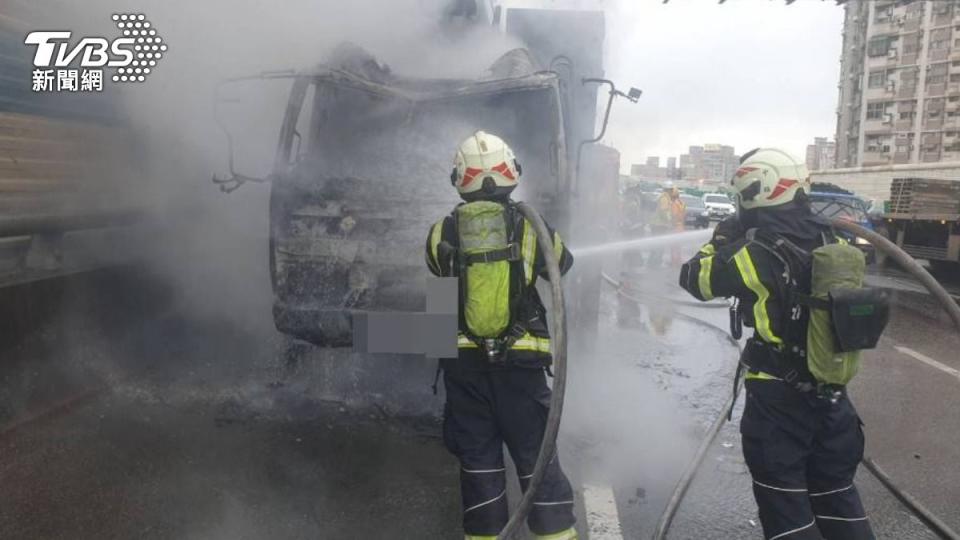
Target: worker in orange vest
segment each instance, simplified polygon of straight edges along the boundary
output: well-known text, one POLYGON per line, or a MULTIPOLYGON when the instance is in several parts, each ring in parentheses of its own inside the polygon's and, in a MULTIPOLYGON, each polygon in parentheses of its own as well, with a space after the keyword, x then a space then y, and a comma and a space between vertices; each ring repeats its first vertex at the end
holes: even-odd
MULTIPOLYGON (((671 182, 667 182, 658 201, 652 229, 655 235, 662 235, 677 231, 683 231, 686 208, 685 204, 680 197, 678 188, 671 182)), ((681 262, 679 247, 671 247, 671 261, 674 266, 679 266, 681 262)), ((655 250, 651 257, 655 267, 659 265, 662 258, 662 250, 655 250)))

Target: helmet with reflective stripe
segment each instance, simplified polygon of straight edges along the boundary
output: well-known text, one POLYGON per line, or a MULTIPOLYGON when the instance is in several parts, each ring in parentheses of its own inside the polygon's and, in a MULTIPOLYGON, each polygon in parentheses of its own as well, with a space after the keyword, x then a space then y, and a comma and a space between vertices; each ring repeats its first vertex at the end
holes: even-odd
POLYGON ((500 138, 482 131, 477 131, 459 145, 455 158, 451 181, 458 191, 465 199, 480 198, 507 194, 516 187, 521 173, 521 169, 510 147, 500 138))
POLYGON ((808 170, 803 163, 785 151, 771 148, 758 148, 744 155, 734 176, 731 183, 735 192, 738 206, 744 210, 775 207, 791 202, 799 191, 810 193, 810 179, 808 170))

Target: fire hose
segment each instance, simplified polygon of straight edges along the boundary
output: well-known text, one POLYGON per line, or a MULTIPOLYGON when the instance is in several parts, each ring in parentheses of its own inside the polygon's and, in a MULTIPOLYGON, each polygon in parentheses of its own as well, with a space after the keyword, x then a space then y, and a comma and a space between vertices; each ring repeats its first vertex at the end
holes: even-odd
MULTIPOLYGON (((940 284, 914 259, 897 245, 875 232, 849 221, 833 219, 832 224, 835 228, 865 239, 894 260, 905 270, 918 279, 921 283, 943 307, 960 331, 960 306, 940 284)), ((734 406, 732 396, 725 405, 721 415, 712 425, 692 461, 678 483, 658 523, 653 540, 664 540, 677 510, 709 448, 719 433, 725 418, 734 406)), ((924 506, 915 498, 894 483, 879 467, 873 459, 867 457, 862 461, 865 465, 891 493, 932 530, 941 537, 950 540, 960 540, 960 535, 951 529, 924 506)))
POLYGON ((537 237, 538 245, 544 257, 546 268, 552 291, 552 333, 554 346, 553 355, 553 382, 551 399, 543 437, 532 475, 521 500, 505 527, 498 536, 498 540, 509 540, 519 532, 533 506, 535 496, 544 478, 548 464, 553 460, 556 453, 556 442, 562 415, 567 372, 566 355, 567 351, 565 306, 558 258, 554 250, 552 236, 540 215, 531 207, 521 202, 517 206, 526 219, 530 222, 537 237))

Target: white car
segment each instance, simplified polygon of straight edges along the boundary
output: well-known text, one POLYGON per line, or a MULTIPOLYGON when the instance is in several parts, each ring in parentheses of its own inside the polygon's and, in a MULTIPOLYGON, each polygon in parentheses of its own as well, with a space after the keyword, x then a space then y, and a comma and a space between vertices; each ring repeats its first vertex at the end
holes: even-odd
POLYGON ((734 215, 736 211, 735 207, 729 198, 725 194, 719 193, 708 193, 703 196, 703 202, 711 219, 723 220, 727 217, 734 215))

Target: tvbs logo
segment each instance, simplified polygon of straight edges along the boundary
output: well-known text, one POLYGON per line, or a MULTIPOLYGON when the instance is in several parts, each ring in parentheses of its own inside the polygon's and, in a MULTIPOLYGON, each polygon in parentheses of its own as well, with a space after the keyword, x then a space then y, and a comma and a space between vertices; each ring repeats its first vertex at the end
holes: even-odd
POLYGON ((162 38, 144 14, 115 14, 111 17, 122 35, 111 40, 104 37, 84 37, 75 43, 70 43, 74 33, 67 31, 35 31, 26 36, 24 44, 35 47, 33 62, 34 67, 32 88, 34 92, 75 91, 87 92, 103 90, 104 68, 114 68, 111 75, 112 82, 125 83, 145 82, 168 48, 162 38))

